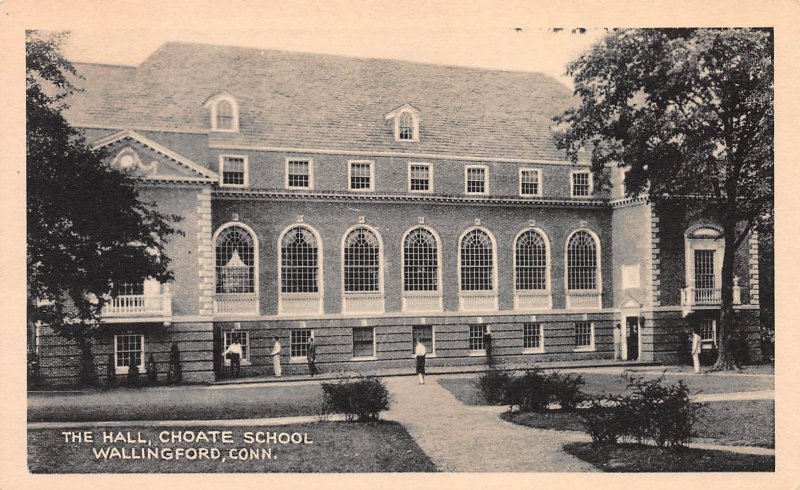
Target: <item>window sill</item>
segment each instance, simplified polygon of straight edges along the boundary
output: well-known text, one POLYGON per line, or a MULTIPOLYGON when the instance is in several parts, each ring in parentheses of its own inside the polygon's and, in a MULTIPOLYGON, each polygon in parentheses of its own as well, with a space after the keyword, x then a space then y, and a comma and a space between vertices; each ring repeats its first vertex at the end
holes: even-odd
POLYGON ((596 348, 592 347, 578 347, 573 349, 573 352, 594 352, 596 348))
MULTIPOLYGON (((434 354, 426 354, 426 359, 436 358, 436 355, 434 354)), ((414 355, 411 356, 412 359, 416 359, 416 356, 414 355)))
POLYGON ((307 357, 290 357, 289 362, 289 364, 304 364, 308 362, 308 361, 307 357))
POLYGON ((377 360, 377 356, 363 356, 361 357, 353 357, 349 360, 356 362, 375 361, 377 360))
POLYGON ((465 195, 468 196, 488 196, 489 194, 489 192, 465 192, 465 195))
POLYGON ((474 351, 470 351, 468 355, 470 357, 485 357, 486 355, 486 351, 484 350, 478 350, 474 351))
POLYGON ((348 191, 351 192, 357 192, 362 193, 375 192, 375 190, 371 188, 369 189, 358 189, 348 188, 348 191))
POLYGON ((545 353, 545 352, 544 348, 537 348, 533 349, 523 349, 522 353, 525 354, 540 354, 545 353))
POLYGON ((544 197, 540 194, 520 194, 520 197, 523 198, 541 198, 544 197))

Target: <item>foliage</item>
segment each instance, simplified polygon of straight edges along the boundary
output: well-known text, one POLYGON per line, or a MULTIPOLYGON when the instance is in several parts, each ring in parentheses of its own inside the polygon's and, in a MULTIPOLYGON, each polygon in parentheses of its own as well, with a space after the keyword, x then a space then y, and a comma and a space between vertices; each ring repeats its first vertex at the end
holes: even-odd
POLYGON ((498 404, 504 401, 507 384, 513 379, 513 375, 506 371, 495 369, 490 369, 480 375, 474 382, 484 398, 488 403, 493 405, 498 404))
POLYGON ((97 375, 94 363, 94 357, 92 351, 92 344, 87 338, 79 338, 80 361, 79 380, 79 384, 86 386, 93 386, 97 384, 97 375))
POLYGON ((722 266, 722 306, 719 330, 721 343, 717 365, 722 368, 732 368, 732 337, 734 254, 752 229, 764 230, 772 228, 774 182, 773 33, 768 29, 738 29, 618 29, 610 31, 586 53, 568 65, 567 74, 573 77, 580 105, 555 118, 555 143, 575 161, 585 148, 590 154, 597 190, 608 189, 610 182, 606 166, 626 167, 625 190, 630 197, 646 192, 652 200, 672 199, 693 213, 711 218, 722 227, 725 249, 722 266))
POLYGON ((129 367, 126 380, 129 387, 140 387, 140 373, 138 365, 132 363, 129 367))
POLYGON ((511 410, 516 405, 520 411, 534 411, 539 412, 547 410, 550 400, 550 393, 546 377, 540 368, 535 368, 525 372, 522 376, 514 377, 506 386, 505 402, 510 405, 511 410))
POLYGON ((563 410, 574 410, 580 402, 584 399, 584 395, 581 390, 585 382, 582 375, 573 376, 568 374, 561 374, 557 372, 553 372, 548 377, 546 383, 552 400, 559 404, 563 410))
POLYGON ((613 395, 597 395, 587 399, 589 405, 580 412, 583 419, 584 429, 591 438, 594 444, 611 444, 616 443, 625 432, 624 423, 623 412, 620 408, 620 403, 621 397, 613 395))
POLYGON ((179 384, 182 380, 182 369, 180 355, 180 351, 177 343, 173 342, 171 347, 169 361, 169 366, 167 374, 167 384, 179 384))
POLYGON ((388 409, 390 396, 386 386, 379 377, 369 376, 352 379, 343 379, 336 383, 323 383, 322 388, 324 393, 322 410, 323 414, 342 413, 347 421, 374 421, 379 419, 380 411, 388 409))
POLYGON ((106 371, 105 386, 110 387, 115 386, 117 382, 116 371, 116 365, 114 353, 110 353, 108 356, 106 366, 106 371))
POLYGON ((146 366, 146 372, 149 385, 150 384, 157 384, 158 380, 158 374, 157 365, 155 361, 153 353, 149 353, 149 354, 146 366))
POLYGON ((521 411, 534 411, 541 412, 547 410, 551 402, 557 403, 565 410, 573 410, 582 401, 584 394, 580 391, 585 382, 582 376, 563 375, 555 371, 546 376, 540 368, 534 368, 519 376, 506 371, 491 369, 481 374, 475 383, 485 400, 490 404, 507 403, 512 410, 516 406, 521 411))
POLYGON ((29 30, 26 34, 26 137, 28 322, 44 322, 66 335, 83 336, 97 328, 102 307, 115 292, 114 284, 140 283, 149 276, 165 283, 173 279, 165 249, 169 236, 178 232, 171 226, 181 218, 162 214, 154 210, 154 205, 140 200, 133 175, 112 169, 104 163, 104 152, 90 147, 80 132, 71 127, 61 114, 68 106, 65 101, 77 90, 73 83, 79 76, 72 65, 59 51, 66 34, 46 35, 29 30))

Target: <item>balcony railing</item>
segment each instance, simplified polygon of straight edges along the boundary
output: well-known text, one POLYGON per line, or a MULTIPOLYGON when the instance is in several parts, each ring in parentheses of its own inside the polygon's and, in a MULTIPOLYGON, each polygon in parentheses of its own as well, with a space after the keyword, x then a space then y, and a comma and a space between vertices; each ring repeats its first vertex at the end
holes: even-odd
MULTIPOLYGON (((681 306, 700 306, 719 305, 721 302, 721 288, 702 288, 689 287, 681 289, 681 306)), ((733 304, 737 305, 741 304, 741 288, 737 285, 733 287, 733 304)))
POLYGON ((171 299, 171 294, 161 294, 159 295, 120 295, 114 298, 110 298, 103 308, 102 315, 107 318, 120 317, 144 317, 151 316, 155 317, 172 316, 171 299))
POLYGON ((601 308, 601 298, 602 296, 600 291, 579 291, 573 290, 566 293, 566 308, 569 309, 597 308, 601 308))
POLYGON ((259 314, 259 309, 258 298, 256 294, 250 293, 248 294, 219 294, 214 297, 213 305, 215 314, 259 314))

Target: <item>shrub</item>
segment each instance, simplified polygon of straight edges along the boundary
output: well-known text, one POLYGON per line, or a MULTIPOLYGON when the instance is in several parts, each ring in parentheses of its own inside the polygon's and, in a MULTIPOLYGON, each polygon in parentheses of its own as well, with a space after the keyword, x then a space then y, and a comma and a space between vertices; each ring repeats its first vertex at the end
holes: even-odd
POLYGON ((109 387, 115 386, 117 381, 116 372, 115 355, 112 353, 108 355, 106 366, 106 372, 105 385, 109 387))
POLYGON ((625 433, 624 412, 621 408, 620 397, 609 395, 599 395, 587 398, 589 406, 580 412, 583 419, 584 428, 587 433, 591 437, 594 444, 612 444, 617 442, 625 433))
POLYGON ((513 379, 513 375, 505 371, 494 369, 490 369, 479 376, 475 383, 483 397, 488 403, 493 405, 502 403, 505 399, 505 396, 508 383, 513 379))
POLYGON ((550 392, 547 382, 547 378, 538 367, 525 372, 521 377, 513 377, 506 385, 504 401, 509 404, 511 409, 516 405, 520 411, 532 411, 541 412, 546 410, 549 404, 550 398, 550 392))
POLYGON ((140 373, 138 365, 130 365, 127 375, 127 382, 128 386, 133 387, 138 387, 140 384, 140 378, 139 380, 140 373))
POLYGON ((169 361, 169 366, 167 374, 167 382, 171 384, 176 384, 182 382, 182 371, 180 353, 177 343, 173 342, 171 347, 169 361))
POLYGON ((152 351, 148 357, 146 368, 148 383, 151 384, 157 384, 158 380, 158 374, 157 367, 152 351))
POLYGON ((352 379, 344 379, 336 383, 323 383, 322 388, 324 393, 322 410, 323 414, 342 413, 347 421, 371 421, 378 420, 380 411, 387 409, 389 405, 389 392, 380 378, 371 376, 352 379))
POLYGON ((557 402, 563 410, 574 410, 577 406, 585 397, 581 390, 585 382, 582 375, 574 376, 568 374, 564 375, 557 372, 553 372, 547 378, 546 383, 550 396, 551 400, 557 402))

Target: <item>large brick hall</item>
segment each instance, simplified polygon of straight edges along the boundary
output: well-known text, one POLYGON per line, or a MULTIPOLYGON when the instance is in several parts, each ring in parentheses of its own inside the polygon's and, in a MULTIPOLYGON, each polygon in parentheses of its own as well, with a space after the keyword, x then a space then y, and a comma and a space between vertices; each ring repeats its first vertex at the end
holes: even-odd
MULTIPOLYGON (((65 117, 96 147, 106 149, 110 166, 138 175, 143 200, 156 203, 160 211, 184 217, 167 247, 176 280, 170 283, 123 284, 103 312, 104 325, 93 346, 98 374, 104 375, 110 353, 119 376, 135 363, 143 373, 150 353, 164 374, 173 342, 179 346, 184 381, 213 381, 226 373, 222 352, 236 339, 242 344, 242 375, 272 375, 273 336, 280 338, 284 373, 306 373, 307 339, 316 338, 318 366, 324 371, 407 367, 412 372, 413 339, 422 338, 432 367, 486 363, 485 332, 491 332, 493 356, 498 362, 535 364, 542 361, 614 358, 613 325, 622 324, 622 359, 676 362, 688 348, 688 329, 699 326, 705 350, 716 348, 724 245, 720 227, 711 220, 687 216, 679 201, 626 197, 621 169, 609 168, 613 188, 596 192, 588 160, 571 163, 551 142, 552 118, 574 103, 570 89, 547 75, 170 42, 137 66, 74 64, 81 76, 65 117)), ((758 333, 758 240, 754 234, 736 252, 734 299, 737 320, 754 339, 758 333)), ((69 383, 78 377, 80 357, 76 344, 40 324, 31 335, 45 381, 69 383)))

